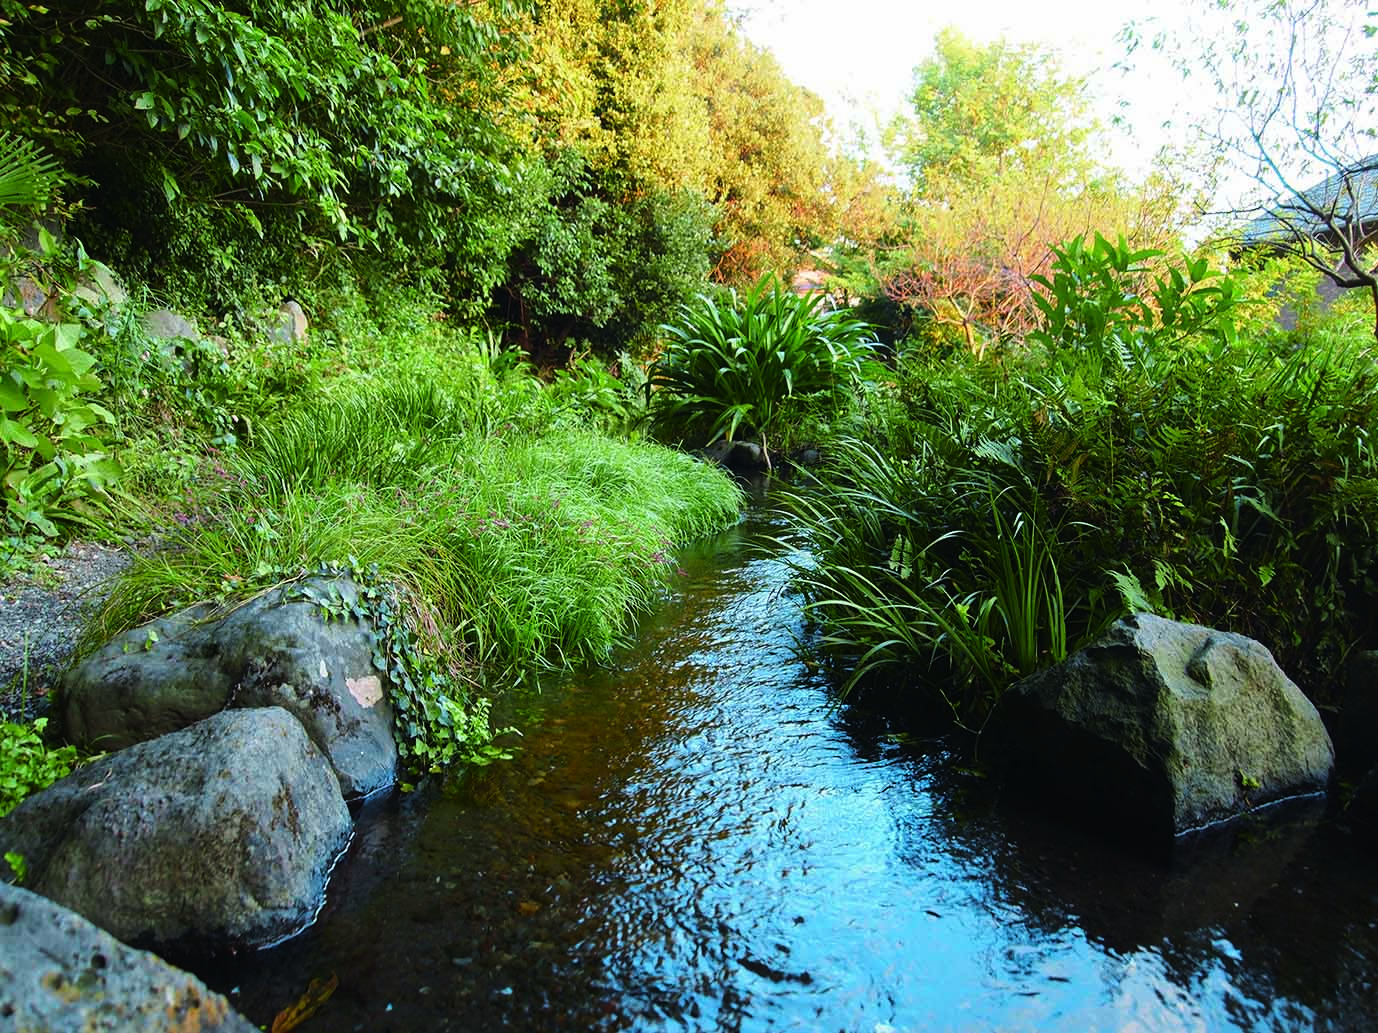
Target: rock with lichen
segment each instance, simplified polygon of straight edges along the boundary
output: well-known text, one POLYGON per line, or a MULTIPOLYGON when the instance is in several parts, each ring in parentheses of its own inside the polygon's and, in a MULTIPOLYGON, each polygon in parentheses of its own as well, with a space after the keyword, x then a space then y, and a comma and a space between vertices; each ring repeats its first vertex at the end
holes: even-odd
POLYGON ((292 935, 310 922, 321 906, 330 870, 352 835, 352 821, 332 768, 292 716, 280 708, 225 711, 185 729, 126 749, 89 764, 32 796, 0 820, 0 854, 15 852, 24 858, 26 887, 80 914, 123 941, 143 946, 201 952, 258 947, 292 935))
POLYGON ((337 599, 345 611, 357 600, 357 588, 349 578, 317 577, 252 598, 223 614, 201 605, 122 633, 66 673, 61 682, 61 712, 66 738, 96 749, 119 749, 184 727, 228 707, 282 707, 297 717, 333 766, 346 797, 367 794, 394 783, 398 759, 391 708, 383 676, 375 664, 376 644, 370 625, 352 616, 324 618, 321 604, 306 596, 337 599))
POLYGON ((0 1027, 17 1031, 80 1030, 89 1033, 122 1033, 129 1030, 196 1031, 200 1033, 251 1033, 256 1027, 232 1009, 226 998, 208 989, 200 980, 165 963, 154 954, 132 949, 78 915, 37 894, 0 882, 0 1027))

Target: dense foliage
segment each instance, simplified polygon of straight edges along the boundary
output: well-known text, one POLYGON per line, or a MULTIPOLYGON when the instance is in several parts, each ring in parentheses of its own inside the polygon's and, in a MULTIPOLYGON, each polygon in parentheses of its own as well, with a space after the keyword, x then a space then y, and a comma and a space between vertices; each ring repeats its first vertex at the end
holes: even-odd
MULTIPOLYGON (((1258 636, 1322 700, 1351 648, 1372 645, 1378 470, 1367 435, 1378 413, 1373 357, 1345 313, 1320 313, 1292 269, 1223 278, 1205 256, 1167 261, 1179 195, 1164 179, 1131 185, 1099 161, 1083 83, 1039 49, 940 35, 889 138, 904 185, 890 189, 879 167, 830 149, 819 103, 741 36, 716 0, 631 4, 601 0, 236 0, 80 0, 53 6, 0 0, 0 277, 17 302, 0 310, 0 569, 73 531, 160 541, 120 584, 91 640, 198 599, 227 601, 322 570, 352 573, 360 600, 316 599, 326 613, 372 621, 415 767, 494 757, 484 676, 604 657, 674 569, 673 546, 733 519, 739 490, 699 461, 631 438, 645 425, 682 445, 754 437, 768 457, 806 439, 825 446, 821 489, 793 502, 816 557, 798 570, 821 646, 845 685, 920 682, 958 722, 979 726, 1012 680, 1062 657, 1127 609, 1149 609, 1258 636), (158 337, 146 316, 166 303, 206 330, 158 337), (831 272, 830 295, 792 293, 788 276, 805 265, 831 272), (310 332, 283 331, 278 307, 288 297, 304 306, 310 332), (1290 332, 1272 323, 1284 296, 1300 313, 1290 332), (862 313, 890 321, 883 353, 862 313)), ((16 755, 22 793, 70 762, 31 726, 5 726, 16 755)))
POLYGON ((1342 313, 1298 351, 1236 304, 1243 292, 1196 261, 1152 278, 1126 248, 1099 241, 1088 247, 1076 241, 1059 251, 1039 332, 1001 363, 933 360, 918 353, 902 365, 893 399, 867 437, 841 444, 828 468, 825 491, 798 499, 799 514, 818 551, 818 563, 799 571, 824 649, 839 663, 849 686, 873 676, 922 687, 965 723, 980 725, 1009 683, 1088 641, 1124 611, 1145 610, 1254 636, 1270 647, 1284 668, 1320 700, 1332 699, 1342 660, 1355 645, 1374 641, 1378 460, 1368 436, 1378 413, 1373 347, 1342 313), (1235 316, 1255 320, 1246 339, 1236 334, 1235 316))
POLYGON ((703 288, 711 269, 721 278, 753 278, 771 264, 790 262, 827 237, 839 191, 825 191, 833 161, 823 148, 818 102, 783 77, 773 60, 739 38, 716 3, 682 0, 647 8, 587 0, 367 3, 181 0, 83 2, 53 6, 0 4, 0 105, 29 155, 64 173, 73 231, 120 272, 209 315, 241 322, 262 294, 293 296, 319 310, 337 289, 359 289, 384 298, 399 280, 437 289, 452 313, 509 323, 518 342, 552 362, 583 341, 608 356, 629 345, 644 345, 675 306, 703 288))

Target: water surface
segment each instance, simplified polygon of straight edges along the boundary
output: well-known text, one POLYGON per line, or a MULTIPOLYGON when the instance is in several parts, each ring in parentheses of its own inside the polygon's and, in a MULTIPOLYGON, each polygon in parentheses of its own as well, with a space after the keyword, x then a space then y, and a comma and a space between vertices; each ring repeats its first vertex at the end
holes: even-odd
POLYGON ((782 564, 753 546, 784 527, 761 507, 738 529, 690 553, 681 576, 610 669, 583 673, 504 701, 526 732, 516 759, 371 805, 361 817, 355 848, 337 872, 323 919, 298 940, 201 974, 265 1026, 317 977, 339 976, 339 989, 305 1030, 841 1030, 1364 1030, 1378 1025, 1373 959, 1378 959, 1378 904, 1371 856, 1336 827, 1281 815, 1224 832, 1168 856, 1152 856, 1004 798, 998 787, 970 772, 948 744, 856 707, 837 707, 822 676, 795 656, 799 617, 782 564))

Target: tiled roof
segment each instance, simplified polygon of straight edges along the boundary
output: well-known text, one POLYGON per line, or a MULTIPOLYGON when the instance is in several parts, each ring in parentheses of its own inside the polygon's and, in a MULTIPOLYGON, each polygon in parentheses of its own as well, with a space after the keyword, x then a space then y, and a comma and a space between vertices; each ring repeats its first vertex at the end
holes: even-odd
POLYGON ((1243 244, 1259 244, 1292 236, 1297 232, 1318 237, 1326 231, 1326 224, 1311 209, 1333 214, 1337 223, 1359 227, 1378 222, 1378 154, 1374 154, 1352 165, 1302 193, 1301 197, 1278 205, 1246 224, 1240 234, 1243 244))

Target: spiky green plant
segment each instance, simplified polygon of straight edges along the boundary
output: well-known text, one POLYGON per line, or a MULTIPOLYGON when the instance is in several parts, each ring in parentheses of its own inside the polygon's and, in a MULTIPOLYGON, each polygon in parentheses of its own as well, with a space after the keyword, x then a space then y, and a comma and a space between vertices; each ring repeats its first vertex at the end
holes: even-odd
POLYGON ((8 131, 0 131, 0 226, 4 225, 8 214, 5 208, 34 208, 43 206, 49 201, 55 188, 61 177, 61 169, 55 159, 45 153, 35 144, 8 131))
POLYGON ((1026 485, 1009 484, 1000 489, 980 469, 954 470, 926 448, 907 460, 888 456, 867 442, 840 440, 821 491, 789 496, 791 507, 817 552, 818 561, 799 564, 796 581, 806 597, 805 610, 821 629, 815 645, 846 668, 840 683, 844 695, 888 667, 940 700, 960 725, 980 725, 1007 684, 1067 655, 1068 646, 1086 633, 1066 601, 1058 563, 1059 529, 1045 528, 1026 485))
POLYGON ((835 400, 860 377, 875 342, 870 327, 845 310, 830 310, 821 295, 796 295, 775 276, 765 276, 741 297, 734 291, 701 295, 681 309, 676 321, 661 328, 667 338, 666 348, 650 369, 651 418, 662 425, 705 434, 709 442, 722 438, 732 440, 744 432, 757 436, 767 456, 790 400, 808 397, 835 400))

